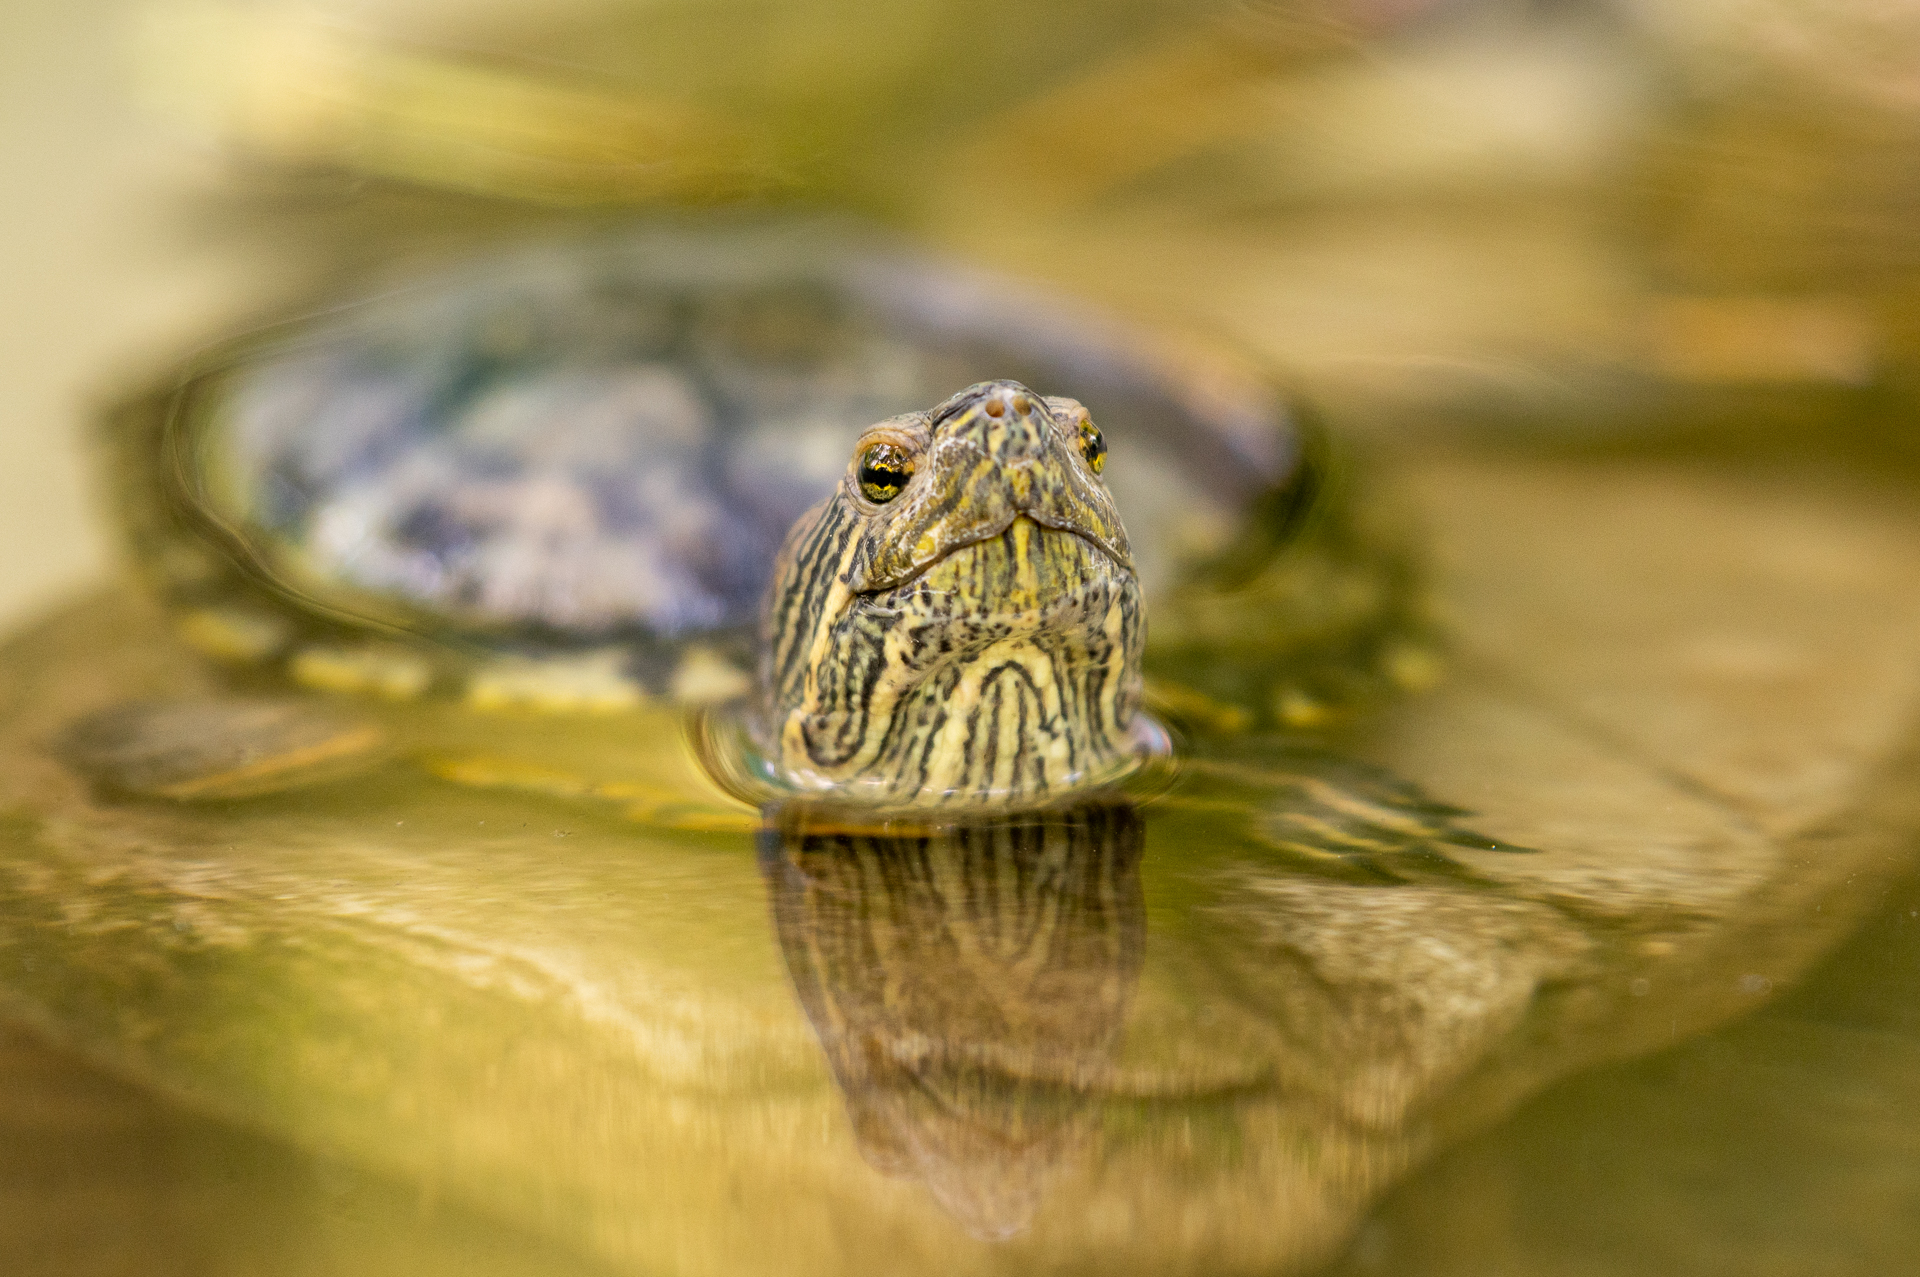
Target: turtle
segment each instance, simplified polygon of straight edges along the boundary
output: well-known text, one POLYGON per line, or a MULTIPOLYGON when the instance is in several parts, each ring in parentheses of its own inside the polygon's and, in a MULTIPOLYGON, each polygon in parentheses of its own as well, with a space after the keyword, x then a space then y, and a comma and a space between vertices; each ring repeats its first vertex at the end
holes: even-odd
POLYGON ((1329 727, 1433 676, 1416 554, 1354 499, 1326 434, 1257 364, 1118 323, 1044 292, 857 237, 761 228, 647 230, 526 247, 376 285, 216 346, 108 415, 107 452, 132 560, 198 665, 187 679, 170 652, 150 664, 193 694, 112 704, 70 722, 56 749, 94 784, 94 814, 229 831, 236 853, 286 832, 302 845, 287 898, 311 869, 300 823, 344 806, 417 837, 463 860, 463 839, 535 807, 377 779, 386 762, 457 784, 601 805, 705 849, 755 847, 777 950, 869 1166, 917 1182, 974 1237, 1003 1240, 1027 1230, 1047 1187, 1093 1143, 1112 1093, 1132 1086, 1118 1056, 1146 957, 1148 833, 1155 819, 1183 853, 1376 885, 1473 877, 1452 849, 1507 850, 1404 781, 1329 752, 1329 727))
POLYGON ((675 803, 644 776, 587 775, 551 755, 504 763, 472 742, 531 734, 583 740, 635 717, 697 709, 697 751, 719 788, 754 805, 797 795, 870 807, 1003 811, 1115 783, 1193 735, 1316 728, 1385 693, 1430 681, 1434 660, 1411 551, 1354 516, 1322 430, 1267 370, 1228 348, 1130 326, 1058 295, 831 226, 777 224, 719 229, 657 226, 526 245, 352 285, 335 298, 217 344, 105 416, 110 473, 131 557, 184 638, 222 671, 211 697, 120 706, 75 726, 63 749, 108 792, 185 801, 231 800, 333 778, 414 735, 406 724, 460 717, 466 742, 438 752, 401 744, 446 779, 631 798, 652 783, 654 819, 675 803))

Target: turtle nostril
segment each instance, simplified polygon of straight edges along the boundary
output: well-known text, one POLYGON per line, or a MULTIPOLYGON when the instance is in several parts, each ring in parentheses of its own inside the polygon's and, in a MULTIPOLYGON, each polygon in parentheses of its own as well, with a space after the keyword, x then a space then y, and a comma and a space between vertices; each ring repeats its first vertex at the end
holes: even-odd
POLYGON ((999 396, 989 397, 984 405, 984 411, 989 416, 998 418, 1004 415, 1006 404, 999 396))
POLYGON ((1025 416, 1031 409, 1032 405, 1028 396, 1024 394, 1015 394, 1012 399, 1012 406, 1015 413, 1025 416))

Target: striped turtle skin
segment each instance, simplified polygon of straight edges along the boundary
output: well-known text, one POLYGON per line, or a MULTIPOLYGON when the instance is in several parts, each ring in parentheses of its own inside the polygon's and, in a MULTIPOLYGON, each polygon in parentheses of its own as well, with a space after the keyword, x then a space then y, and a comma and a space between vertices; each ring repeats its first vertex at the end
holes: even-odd
POLYGON ((865 432, 836 494, 799 521, 788 539, 763 616, 762 739, 781 776, 795 788, 878 805, 997 805, 1041 801, 1113 778, 1149 749, 1150 727, 1139 715, 1145 630, 1141 594, 1129 544, 1112 497, 1098 477, 1105 444, 1083 405, 1066 398, 1045 399, 1015 381, 970 386, 931 411, 893 418, 865 432), (885 483, 871 482, 876 455, 893 468, 885 483))

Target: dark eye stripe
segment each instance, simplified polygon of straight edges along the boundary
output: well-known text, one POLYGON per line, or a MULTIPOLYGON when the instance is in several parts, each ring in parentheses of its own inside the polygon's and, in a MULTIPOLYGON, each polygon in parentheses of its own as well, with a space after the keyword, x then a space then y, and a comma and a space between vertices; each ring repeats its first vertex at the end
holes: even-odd
POLYGON ((862 453, 856 478, 864 496, 877 503, 885 503, 897 497, 912 477, 915 467, 914 457, 905 449, 894 444, 881 443, 870 446, 862 453))

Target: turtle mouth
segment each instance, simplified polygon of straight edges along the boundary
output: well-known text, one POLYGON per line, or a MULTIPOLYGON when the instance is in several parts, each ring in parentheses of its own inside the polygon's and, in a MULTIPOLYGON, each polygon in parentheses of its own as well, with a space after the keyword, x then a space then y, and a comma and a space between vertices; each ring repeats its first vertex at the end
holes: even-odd
MULTIPOLYGON (((928 584, 954 584, 955 569, 979 561, 981 584, 990 584, 995 577, 1027 578, 1028 591, 1041 594, 1059 566, 1070 561, 1098 568, 1098 576, 1133 575, 1133 566, 1123 554, 1077 527, 1052 525, 1023 512, 944 549, 906 575, 855 592, 855 598, 872 601, 911 594, 928 584)), ((1079 584, 1061 581, 1059 585, 1079 584)))
POLYGON ((1116 588, 1133 589, 1133 569, 1096 541, 1075 530, 1052 527, 1021 514, 998 531, 949 548, 909 578, 855 596, 855 606, 898 617, 910 617, 957 650, 968 648, 976 639, 1056 629, 1069 630, 1086 625, 1116 588))

